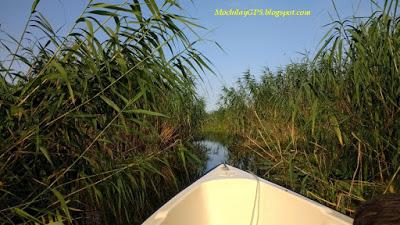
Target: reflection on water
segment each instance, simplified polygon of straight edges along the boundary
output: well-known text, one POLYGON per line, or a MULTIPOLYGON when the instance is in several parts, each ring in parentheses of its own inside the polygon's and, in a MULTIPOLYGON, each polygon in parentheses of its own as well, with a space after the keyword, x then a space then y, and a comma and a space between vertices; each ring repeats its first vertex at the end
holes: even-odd
POLYGON ((228 161, 229 156, 229 152, 227 148, 223 145, 218 142, 207 140, 201 140, 203 141, 198 141, 197 144, 198 144, 205 148, 207 153, 207 160, 204 167, 204 173, 206 173, 215 167, 220 164, 228 161))

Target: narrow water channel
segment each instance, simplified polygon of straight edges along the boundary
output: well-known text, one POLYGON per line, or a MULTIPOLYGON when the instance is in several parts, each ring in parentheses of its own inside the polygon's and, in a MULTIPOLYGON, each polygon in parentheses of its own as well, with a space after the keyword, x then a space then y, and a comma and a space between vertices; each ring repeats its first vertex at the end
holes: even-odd
POLYGON ((204 140, 196 142, 206 150, 207 160, 203 169, 204 173, 206 173, 220 164, 228 161, 229 157, 229 152, 227 148, 222 144, 218 142, 209 140, 204 140))

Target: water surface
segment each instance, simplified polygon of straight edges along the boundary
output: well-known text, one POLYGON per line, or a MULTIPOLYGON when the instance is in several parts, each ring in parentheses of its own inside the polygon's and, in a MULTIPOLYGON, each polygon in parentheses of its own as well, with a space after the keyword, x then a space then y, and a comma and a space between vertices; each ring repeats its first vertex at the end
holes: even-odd
POLYGON ((206 173, 220 164, 221 164, 228 161, 229 156, 229 152, 227 148, 225 146, 218 142, 209 140, 201 140, 203 141, 198 141, 197 144, 201 145, 206 151, 207 156, 207 160, 204 167, 204 173, 206 173))

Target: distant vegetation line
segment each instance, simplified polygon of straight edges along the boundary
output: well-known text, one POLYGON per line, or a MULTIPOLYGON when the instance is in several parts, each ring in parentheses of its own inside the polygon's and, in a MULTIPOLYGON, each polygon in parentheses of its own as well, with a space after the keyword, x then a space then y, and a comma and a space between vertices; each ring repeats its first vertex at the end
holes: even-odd
POLYGON ((248 157, 246 165, 261 176, 285 186, 332 208, 351 215, 356 207, 363 201, 379 194, 400 192, 400 35, 399 1, 385 1, 378 10, 365 20, 356 20, 334 21, 330 33, 326 36, 324 44, 313 60, 306 59, 300 63, 292 63, 275 73, 266 69, 257 80, 249 70, 238 80, 237 87, 224 87, 219 109, 208 116, 202 128, 204 134, 219 137, 235 137, 231 143, 231 164, 248 157))

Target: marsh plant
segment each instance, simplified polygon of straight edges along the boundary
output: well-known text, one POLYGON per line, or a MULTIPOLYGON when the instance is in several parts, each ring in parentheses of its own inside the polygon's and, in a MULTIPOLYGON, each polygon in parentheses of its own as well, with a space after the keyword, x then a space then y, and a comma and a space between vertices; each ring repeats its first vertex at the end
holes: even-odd
POLYGON ((24 30, 20 37, 13 37, 2 30, 1 49, 4 58, 0 64, 0 224, 139 224, 162 203, 193 179, 198 165, 196 153, 188 149, 194 130, 204 110, 204 102, 196 97, 194 86, 201 75, 197 71, 209 70, 207 59, 194 48, 200 37, 194 32, 200 28, 190 19, 176 14, 181 8, 176 1, 133 0, 110 4, 90 0, 68 32, 60 35, 37 9, 40 2, 35 0, 24 30))
POLYGON ((335 209, 351 215, 358 204, 376 194, 400 192, 400 38, 399 1, 385 1, 369 18, 350 20, 339 20, 332 23, 332 29, 325 37, 322 47, 313 60, 306 59, 302 62, 289 64, 275 73, 266 68, 258 79, 249 71, 245 72, 236 87, 224 88, 220 103, 220 109, 209 116, 203 128, 205 132, 213 131, 242 137, 244 141, 231 148, 235 155, 244 155, 254 160, 249 168, 266 178, 290 188, 335 209))

